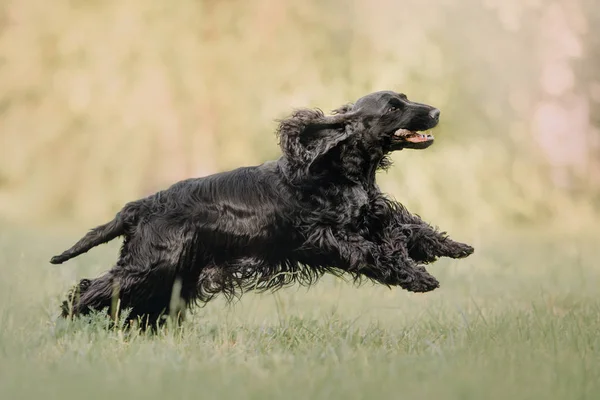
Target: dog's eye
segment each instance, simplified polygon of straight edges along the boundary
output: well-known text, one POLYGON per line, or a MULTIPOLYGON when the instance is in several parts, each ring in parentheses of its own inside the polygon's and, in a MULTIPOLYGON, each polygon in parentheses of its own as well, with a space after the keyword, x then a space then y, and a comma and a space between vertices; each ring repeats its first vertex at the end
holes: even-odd
POLYGON ((399 108, 396 106, 390 106, 387 111, 388 112, 394 112, 398 110, 399 108))

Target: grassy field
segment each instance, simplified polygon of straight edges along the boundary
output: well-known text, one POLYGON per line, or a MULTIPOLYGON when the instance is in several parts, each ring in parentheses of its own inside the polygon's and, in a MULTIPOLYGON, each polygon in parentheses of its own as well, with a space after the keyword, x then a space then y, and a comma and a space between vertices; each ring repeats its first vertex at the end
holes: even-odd
POLYGON ((292 288, 272 294, 246 295, 231 307, 218 300, 195 312, 182 331, 163 331, 157 337, 103 330, 100 326, 56 323, 56 311, 61 295, 78 277, 94 275, 109 267, 118 244, 108 245, 61 267, 48 265, 47 258, 73 240, 50 232, 33 234, 4 228, 0 234, 0 399, 105 399, 110 398, 179 399, 260 399, 271 398, 302 399, 596 399, 600 398, 600 276, 597 245, 600 234, 590 231, 559 235, 550 233, 556 229, 488 234, 475 242, 477 253, 463 261, 442 260, 429 268, 442 281, 442 288, 425 296, 368 285, 358 288, 339 280, 325 279, 311 290, 292 288))

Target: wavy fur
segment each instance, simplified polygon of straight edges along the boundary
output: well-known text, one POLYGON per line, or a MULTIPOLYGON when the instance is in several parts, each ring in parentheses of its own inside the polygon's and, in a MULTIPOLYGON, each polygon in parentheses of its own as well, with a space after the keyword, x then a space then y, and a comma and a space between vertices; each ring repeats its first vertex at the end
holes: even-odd
POLYGON ((251 290, 276 290, 292 284, 312 285, 325 273, 341 276, 348 275, 357 282, 368 280, 390 286, 399 286, 412 292, 426 292, 439 287, 437 280, 422 267, 442 256, 465 257, 474 251, 470 246, 452 240, 382 193, 375 182, 376 170, 390 166, 387 156, 393 149, 390 129, 425 120, 432 107, 406 101, 407 106, 395 115, 389 116, 386 106, 390 92, 377 92, 337 110, 329 117, 319 110, 301 109, 280 122, 277 132, 282 153, 278 160, 200 178, 187 179, 153 195, 127 204, 112 221, 94 229, 70 249, 51 259, 52 263, 61 263, 117 236, 123 236, 124 240, 116 265, 105 274, 95 279, 84 279, 69 295, 62 308, 63 316, 86 314, 92 310, 114 307, 116 297, 121 307, 131 309, 130 317, 139 318, 152 325, 161 321, 160 316, 173 312, 172 298, 180 298, 185 306, 205 303, 220 293, 231 299, 251 290), (173 296, 173 287, 181 291, 173 296))

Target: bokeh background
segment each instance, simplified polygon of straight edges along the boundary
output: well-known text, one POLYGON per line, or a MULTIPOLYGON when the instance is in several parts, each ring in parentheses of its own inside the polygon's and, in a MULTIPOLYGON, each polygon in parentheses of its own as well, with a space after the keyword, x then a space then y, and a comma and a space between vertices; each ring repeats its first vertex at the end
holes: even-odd
POLYGON ((372 91, 386 89, 406 92, 411 99, 435 105, 442 110, 442 124, 436 131, 437 143, 425 152, 407 151, 394 155, 395 166, 380 177, 384 189, 429 220, 478 233, 493 226, 546 224, 575 225, 595 219, 600 174, 600 8, 595 0, 311 0, 302 1, 262 0, 179 0, 175 2, 152 0, 1 0, 0 5, 0 218, 22 224, 64 224, 86 228, 110 218, 124 203, 164 188, 178 180, 278 158, 274 121, 297 107, 318 107, 328 111, 372 91))
POLYGON ((400 398, 448 400, 600 399, 600 228, 600 5, 593 0, 0 0, 0 399, 147 399, 330 399, 400 398), (309 290, 297 287, 270 294, 249 293, 230 305, 220 298, 190 313, 183 330, 167 329, 150 336, 110 328, 106 317, 69 322, 56 317, 66 292, 79 279, 96 277, 114 265, 120 243, 117 239, 59 267, 48 264, 50 257, 73 244, 86 230, 110 219, 124 204, 182 180, 277 158, 276 121, 298 107, 319 107, 327 112, 374 90, 399 90, 415 100, 437 106, 442 112, 434 146, 422 151, 403 151, 393 155, 395 166, 378 177, 381 187, 410 209, 477 250, 464 260, 441 259, 427 269, 441 281, 441 288, 425 295, 373 284, 356 288, 349 282, 328 276, 309 290))

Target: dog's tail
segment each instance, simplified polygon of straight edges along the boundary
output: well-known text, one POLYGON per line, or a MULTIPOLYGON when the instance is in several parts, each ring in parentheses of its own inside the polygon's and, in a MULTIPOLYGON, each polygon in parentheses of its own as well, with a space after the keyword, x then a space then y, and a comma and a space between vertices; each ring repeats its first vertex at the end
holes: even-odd
POLYGON ((115 238, 124 234, 125 230, 125 226, 123 216, 119 212, 113 220, 103 225, 98 226, 90 231, 73 246, 61 254, 51 258, 50 263, 55 264, 60 264, 68 260, 86 252, 96 246, 106 243, 115 238))

